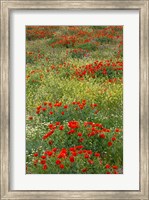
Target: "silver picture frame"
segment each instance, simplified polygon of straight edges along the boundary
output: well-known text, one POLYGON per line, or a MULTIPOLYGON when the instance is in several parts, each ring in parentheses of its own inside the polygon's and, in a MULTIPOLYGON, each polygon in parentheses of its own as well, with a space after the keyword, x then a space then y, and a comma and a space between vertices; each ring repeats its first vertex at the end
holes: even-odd
POLYGON ((1 65, 0 69, 1 79, 1 104, 0 102, 1 109, 0 113, 1 121, 0 129, 1 135, 1 152, 0 157, 1 169, 0 173, 1 177, 1 194, 0 199, 4 200, 25 199, 56 199, 54 200, 63 199, 76 199, 80 200, 87 199, 109 199, 113 200, 120 199, 128 199, 145 200, 149 199, 149 175, 148 171, 149 157, 148 159, 149 151, 149 78, 149 15, 149 1, 147 0, 94 0, 60 1, 51 1, 47 0, 43 1, 39 0, 40 1, 33 0, 29 1, 21 0, 0 0, 1 10, 1 43, 0 47, 1 51, 1 65), (10 190, 10 127, 10 79, 10 73, 9 69, 10 61, 10 12, 13 10, 23 10, 23 9, 28 10, 51 9, 74 9, 111 10, 139 10, 139 45, 140 43, 139 52, 139 56, 140 64, 139 68, 140 72, 139 83, 139 122, 140 147, 139 152, 140 152, 139 161, 140 159, 139 173, 140 189, 137 191, 100 191, 91 191, 87 190, 83 191, 39 191, 18 191, 10 190))

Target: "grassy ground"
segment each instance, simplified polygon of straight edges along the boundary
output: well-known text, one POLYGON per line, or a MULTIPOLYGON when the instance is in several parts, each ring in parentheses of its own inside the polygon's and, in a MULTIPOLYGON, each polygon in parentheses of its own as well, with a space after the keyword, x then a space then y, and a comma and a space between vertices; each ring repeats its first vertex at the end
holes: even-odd
POLYGON ((82 173, 89 174, 122 173, 123 159, 123 90, 123 32, 122 27, 115 26, 83 27, 39 27, 27 27, 26 34, 26 135, 26 159, 27 173, 38 174, 78 174, 82 173))

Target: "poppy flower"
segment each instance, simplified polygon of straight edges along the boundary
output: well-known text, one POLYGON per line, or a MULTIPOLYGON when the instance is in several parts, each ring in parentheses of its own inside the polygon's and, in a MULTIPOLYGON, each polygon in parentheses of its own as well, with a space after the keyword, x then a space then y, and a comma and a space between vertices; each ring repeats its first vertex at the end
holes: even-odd
POLYGON ((97 152, 96 151, 94 155, 97 157, 100 157, 100 153, 97 152))
POLYGON ((112 146, 113 143, 111 142, 112 141, 108 142, 108 145, 109 147, 112 146))
POLYGON ((44 155, 41 156, 42 159, 46 159, 46 156, 44 155))
POLYGON ((116 139, 116 137, 112 137, 112 141, 115 141, 116 139))
POLYGON ((62 104, 62 102, 58 102, 53 105, 56 107, 60 107, 62 104))
POLYGON ((45 161, 44 159, 40 161, 41 164, 45 164, 46 163, 46 159, 45 161))
POLYGON ((58 166, 62 169, 65 167, 63 166, 65 165, 61 164, 58 166))
POLYGON ((118 166, 115 165, 111 167, 114 169, 118 169, 118 166))
POLYGON ((49 124, 48 127, 51 129, 53 129, 54 125, 53 124, 49 124))
POLYGON ((38 105, 37 110, 40 110, 41 108, 41 106, 39 106, 38 105))
POLYGON ((121 130, 117 128, 116 127, 115 132, 121 132, 121 130))
POLYGON ((90 155, 86 154, 85 153, 84 158, 88 159, 86 158, 89 158, 89 156, 90 155))
POLYGON ((77 156, 77 153, 76 152, 72 152, 73 157, 74 156, 77 156))
POLYGON ((90 159, 87 161, 91 164, 94 164, 94 161, 90 159))
POLYGON ((55 152, 56 152, 58 148, 53 148, 52 151, 55 152))
POLYGON ((53 144, 53 140, 50 140, 49 143, 49 145, 52 145, 53 144))
POLYGON ((109 169, 110 167, 109 163, 108 165, 107 163, 105 166, 106 169, 109 169))
POLYGON ((37 157, 38 155, 38 153, 34 153, 34 157, 37 157))
POLYGON ((64 115, 64 112, 61 112, 62 115, 64 115))
POLYGON ((85 168, 81 170, 84 174, 87 170, 87 168, 85 168))
POLYGON ((60 122, 59 122, 54 123, 58 126, 59 124, 60 126, 60 122))
POLYGON ((29 120, 33 120, 33 117, 31 116, 30 115, 29 120))
POLYGON ((46 155, 51 156, 52 156, 53 152, 47 150, 45 153, 46 155))
POLYGON ((72 128, 68 133, 69 135, 75 132, 74 128, 73 130, 72 128))
POLYGON ((68 127, 71 128, 78 128, 79 127, 79 123, 76 121, 69 121, 68 123, 68 127))
POLYGON ((59 128, 59 130, 64 130, 64 126, 62 124, 59 128))
POLYGON ((44 107, 43 109, 42 107, 42 111, 44 111, 44 112, 48 109, 44 107))
POLYGON ((79 142, 83 142, 84 138, 81 138, 77 141, 79 142))
POLYGON ((99 137, 103 139, 105 139, 105 134, 100 134, 99 137))
POLYGON ((85 146, 79 145, 81 146, 76 146, 76 149, 81 149, 85 146))
POLYGON ((72 157, 71 155, 69 159, 72 164, 75 160, 73 156, 72 157))
POLYGON ((54 113, 51 111, 48 113, 51 115, 54 113))
POLYGON ((81 131, 80 133, 79 131, 78 136, 81 137, 82 135, 81 131))
POLYGON ((43 168, 43 170, 46 170, 48 168, 46 163, 45 165, 44 163, 43 168))
POLYGON ((92 154, 92 150, 87 150, 87 153, 91 155, 92 154))
POLYGON ((65 152, 61 152, 58 156, 58 158, 65 158, 66 157, 66 153, 65 152))
POLYGON ((61 162, 61 160, 56 160, 56 165, 59 165, 61 162))
POLYGON ((40 114, 40 110, 38 110, 37 109, 36 114, 40 114))

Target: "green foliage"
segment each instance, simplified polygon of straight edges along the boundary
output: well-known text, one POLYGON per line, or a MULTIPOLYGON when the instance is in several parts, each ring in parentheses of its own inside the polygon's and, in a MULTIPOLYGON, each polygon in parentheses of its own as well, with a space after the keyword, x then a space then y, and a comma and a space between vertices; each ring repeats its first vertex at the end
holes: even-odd
POLYGON ((97 46, 95 43, 85 43, 83 44, 77 45, 76 47, 84 50, 93 51, 97 50, 98 47, 97 46))

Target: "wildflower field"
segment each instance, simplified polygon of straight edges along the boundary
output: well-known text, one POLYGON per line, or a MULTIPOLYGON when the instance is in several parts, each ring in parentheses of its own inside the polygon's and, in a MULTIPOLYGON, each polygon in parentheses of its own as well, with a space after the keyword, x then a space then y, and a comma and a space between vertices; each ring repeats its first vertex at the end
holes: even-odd
POLYGON ((26 174, 123 174, 123 26, 27 26, 26 29, 26 174))

